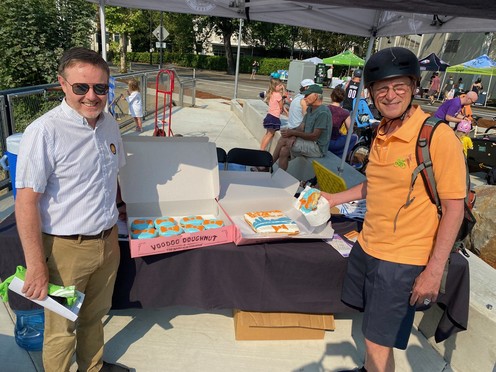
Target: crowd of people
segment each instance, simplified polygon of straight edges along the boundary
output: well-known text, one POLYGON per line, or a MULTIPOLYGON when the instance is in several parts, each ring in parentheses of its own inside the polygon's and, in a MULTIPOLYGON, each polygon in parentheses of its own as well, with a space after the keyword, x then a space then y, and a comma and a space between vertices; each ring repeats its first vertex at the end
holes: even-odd
MULTIPOLYGON (((327 106, 331 114, 327 120, 330 127, 309 138, 305 133, 312 132, 309 128, 305 129, 306 114, 310 120, 312 111, 316 108, 316 101, 322 106, 322 100, 313 100, 314 96, 306 93, 311 85, 317 85, 310 90, 322 96, 323 92, 321 85, 316 84, 310 79, 306 79, 301 82, 300 90, 292 100, 288 111, 284 103, 290 98, 277 74, 271 74, 270 84, 265 98, 269 106, 269 111, 263 123, 266 133, 262 140, 260 148, 269 151, 272 138, 278 130, 282 134, 273 153, 274 162, 278 164, 282 169, 287 169, 289 159, 297 156, 322 157, 326 155, 326 151, 317 151, 306 149, 293 149, 296 139, 300 136, 299 144, 304 137, 311 141, 315 138, 319 138, 318 143, 322 144, 324 140, 319 137, 329 133, 327 150, 340 157, 343 156, 348 130, 353 131, 348 147, 348 155, 359 138, 356 133, 356 126, 350 129, 351 123, 351 114, 355 104, 359 105, 355 123, 359 126, 364 123, 360 118, 365 118, 366 124, 373 126, 381 117, 381 113, 376 110, 373 116, 371 109, 375 109, 373 101, 370 97, 367 87, 363 89, 359 100, 357 100, 358 90, 364 72, 358 68, 353 71, 352 77, 344 84, 338 85, 332 89, 330 97, 332 102, 327 106), (289 114, 288 125, 281 127, 281 114, 289 114)), ((432 115, 451 124, 454 130, 461 121, 473 122, 471 106, 478 100, 478 94, 483 88, 480 77, 472 84, 469 91, 465 92, 462 77, 455 81, 452 75, 448 76, 445 84, 442 88, 438 71, 432 74, 427 95, 428 105, 432 105, 443 91, 443 102, 432 115)), ((466 132, 467 125, 463 125, 465 136, 471 131, 466 132)), ((419 77, 417 86, 414 91, 414 95, 418 93, 419 77)), ((333 67, 329 68, 331 79, 333 67)))
MULTIPOLYGON (((440 216, 424 187, 410 188, 410 174, 415 165, 414 157, 418 130, 430 115, 412 101, 421 78, 419 62, 412 52, 405 48, 394 47, 384 49, 371 56, 362 70, 355 70, 348 85, 332 89, 330 105, 324 105, 324 89, 311 79, 301 80, 299 92, 287 107, 288 92, 277 75, 272 76, 266 96, 268 112, 262 123, 266 132, 259 147, 267 149, 276 131, 282 131, 273 156, 280 168, 287 169, 290 159, 297 157, 323 158, 329 151, 343 155, 345 134, 352 130, 350 113, 359 98, 358 89, 362 79, 371 101, 381 116, 369 157, 366 181, 343 192, 332 194, 321 192, 331 207, 354 200, 366 199, 367 211, 361 232, 350 254, 342 294, 343 302, 364 312, 362 330, 365 337, 365 364, 356 371, 395 371, 393 348, 405 349, 409 339, 416 307, 436 301, 445 266, 463 217, 463 200, 466 194, 466 171, 464 157, 470 147, 471 115, 467 109, 476 102, 483 87, 479 79, 468 92, 446 100, 433 115, 437 118, 450 123, 435 131, 430 145, 432 161, 436 166, 435 178, 443 212, 440 216), (288 114, 288 125, 281 127, 281 114, 288 114)), ((23 292, 28 299, 41 300, 47 296, 48 284, 74 285, 86 295, 76 323, 48 310, 45 315, 43 362, 45 371, 68 371, 74 354, 79 371, 128 371, 128 368, 103 361, 104 341, 102 319, 110 308, 120 255, 116 225, 118 218, 125 218, 125 204, 121 198, 117 175, 125 160, 122 141, 116 121, 105 109, 109 87, 110 68, 98 53, 84 48, 73 48, 66 51, 59 62, 58 79, 65 96, 60 105, 34 121, 24 132, 18 156, 16 181, 17 195, 15 206, 17 225, 25 256, 27 268, 23 292)), ((138 82, 130 80, 127 100, 138 131, 142 128, 141 96, 138 82)), ((441 88, 440 83, 432 81, 430 92, 433 97, 441 88)), ((456 88, 452 79, 444 90, 456 88)))

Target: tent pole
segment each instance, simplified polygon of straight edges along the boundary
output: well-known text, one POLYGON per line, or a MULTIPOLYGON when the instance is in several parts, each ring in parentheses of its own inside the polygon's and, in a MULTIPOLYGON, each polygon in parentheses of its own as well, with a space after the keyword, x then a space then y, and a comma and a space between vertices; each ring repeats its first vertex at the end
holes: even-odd
POLYGON ((239 73, 240 53, 241 42, 242 34, 243 20, 241 17, 239 20, 239 28, 238 43, 237 48, 236 65, 235 80, 234 93, 233 100, 237 99, 238 83, 239 73))
MULTIPOLYGON (((342 157, 341 162, 338 168, 338 174, 340 177, 344 170, 344 163, 345 163, 350 143, 354 128, 356 115, 358 110, 359 103, 364 84, 363 75, 362 73, 362 77, 360 81, 359 87, 357 91, 356 100, 352 111, 350 119, 351 119, 350 127, 348 131, 342 157)), ((375 35, 372 35, 369 40, 367 52, 365 59, 366 62, 371 56, 373 47, 376 37, 375 35)))
POLYGON ((106 31, 106 27, 105 6, 105 0, 100 0, 99 5, 100 27, 101 31, 102 57, 106 62, 107 60, 107 50, 106 31))
POLYGON ((487 92, 484 104, 484 107, 486 107, 489 96, 490 90, 493 74, 491 74, 490 79, 488 85, 487 92))
MULTIPOLYGON (((439 93, 437 99, 440 100, 441 92, 442 94, 442 89, 444 88, 444 84, 446 77, 447 72, 445 70, 444 72, 443 78, 440 88, 439 93)), ((446 97, 442 97, 444 98, 445 101, 446 99, 446 97)))

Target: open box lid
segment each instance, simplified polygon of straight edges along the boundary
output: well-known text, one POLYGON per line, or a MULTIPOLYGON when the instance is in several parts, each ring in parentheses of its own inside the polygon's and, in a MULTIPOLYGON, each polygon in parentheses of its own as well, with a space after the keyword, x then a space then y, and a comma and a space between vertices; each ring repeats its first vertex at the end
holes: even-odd
POLYGON ((177 215, 190 213, 193 208, 199 214, 209 212, 215 204, 215 199, 219 194, 219 175, 215 143, 209 142, 207 137, 140 137, 124 136, 123 141, 126 157, 126 165, 118 171, 122 196, 128 207, 128 215, 140 216, 153 215, 177 215))
POLYGON ((267 209, 278 209, 286 207, 294 200, 294 194, 298 191, 299 181, 288 173, 278 168, 273 174, 266 172, 238 172, 224 171, 220 172, 220 179, 221 189, 219 199, 223 205, 228 206, 232 204, 245 204, 241 208, 246 211, 246 204, 256 199, 258 204, 261 200, 265 200, 267 209), (244 203, 240 203, 241 199, 244 203))
POLYGON ((260 210, 280 210, 287 216, 297 223, 300 229, 300 234, 286 237, 293 238, 327 238, 332 236, 333 231, 328 223, 317 227, 310 225, 302 213, 294 207, 295 199, 294 194, 298 191, 299 181, 284 170, 279 169, 272 174, 265 172, 234 172, 224 171, 220 172, 220 189, 219 202, 237 227, 243 239, 262 239, 279 238, 284 234, 256 234, 244 219, 244 214, 249 211, 260 210))

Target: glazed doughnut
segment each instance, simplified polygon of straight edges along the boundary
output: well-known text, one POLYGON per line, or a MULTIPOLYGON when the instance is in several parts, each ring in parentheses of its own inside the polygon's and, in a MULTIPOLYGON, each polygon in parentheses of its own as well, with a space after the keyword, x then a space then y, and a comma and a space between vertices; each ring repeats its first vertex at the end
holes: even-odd
POLYGON ((199 226, 202 225, 203 221, 204 221, 203 217, 199 216, 189 216, 181 218, 180 223, 180 224, 184 229, 185 225, 199 226))
POLYGON ((143 230, 151 228, 155 227, 154 226, 153 220, 149 219, 136 219, 132 221, 130 228, 132 230, 143 230))
POLYGON ((153 228, 148 228, 150 229, 144 229, 140 230, 136 229, 137 230, 131 230, 131 238, 134 239, 147 239, 154 238, 158 236, 158 234, 157 230, 153 228))
POLYGON ((173 226, 160 226, 158 229, 158 233, 160 236, 167 237, 171 236, 180 235, 182 232, 183 234, 183 229, 178 225, 177 224, 173 226))
POLYGON ((224 224, 222 220, 214 219, 206 219, 208 220, 204 220, 202 226, 204 226, 205 230, 213 229, 223 227, 224 225, 224 224))
POLYGON ((154 224, 156 229, 158 229, 161 227, 167 227, 165 228, 177 226, 177 223, 173 218, 169 217, 160 217, 156 219, 155 218, 154 224))
POLYGON ((194 233, 199 232, 204 230, 206 228, 202 225, 199 225, 187 224, 182 226, 185 233, 194 233))

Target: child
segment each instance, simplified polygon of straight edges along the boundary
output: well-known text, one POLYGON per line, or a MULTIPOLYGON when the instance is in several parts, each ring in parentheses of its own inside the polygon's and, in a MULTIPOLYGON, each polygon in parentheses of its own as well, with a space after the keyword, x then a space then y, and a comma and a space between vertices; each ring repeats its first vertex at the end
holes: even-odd
POLYGON ((142 109, 142 99, 139 87, 139 81, 133 79, 128 82, 128 87, 127 92, 128 96, 126 99, 129 105, 129 113, 134 119, 136 126, 136 131, 142 132, 142 116, 143 118, 142 109))
POLYGON ((282 95, 280 91, 280 83, 279 79, 272 78, 270 82, 269 88, 267 92, 266 99, 268 102, 269 107, 268 112, 266 116, 263 121, 263 125, 266 130, 266 133, 262 139, 260 149, 265 150, 272 139, 276 131, 280 129, 281 122, 280 119, 281 112, 283 111, 283 99, 282 95))
POLYGON ((458 124, 455 130, 455 133, 462 143, 465 156, 466 158, 468 153, 468 149, 473 149, 473 143, 471 139, 468 135, 468 134, 471 130, 472 129, 471 122, 467 120, 463 120, 458 123, 458 124))

